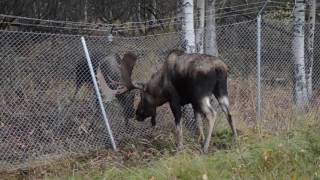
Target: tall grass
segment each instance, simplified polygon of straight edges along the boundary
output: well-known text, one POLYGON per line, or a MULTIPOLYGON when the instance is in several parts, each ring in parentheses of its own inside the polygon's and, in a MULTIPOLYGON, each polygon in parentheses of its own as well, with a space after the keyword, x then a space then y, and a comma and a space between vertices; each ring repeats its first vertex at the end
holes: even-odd
POLYGON ((213 145, 216 149, 205 155, 200 153, 198 145, 187 138, 185 142, 187 147, 181 152, 174 152, 174 141, 165 137, 161 137, 147 144, 148 148, 152 149, 156 152, 162 150, 156 159, 152 158, 148 162, 144 161, 149 157, 142 154, 151 152, 143 151, 135 146, 130 148, 136 149, 130 153, 140 154, 135 163, 129 164, 111 163, 99 168, 92 166, 78 166, 71 171, 64 173, 55 175, 51 172, 44 175, 45 179, 128 179, 217 179, 320 179, 320 137, 318 119, 313 117, 305 119, 301 124, 294 127, 289 131, 280 133, 276 136, 264 131, 249 130, 241 133, 238 141, 235 145, 231 141, 231 135, 229 129, 219 129, 214 135, 213 145))

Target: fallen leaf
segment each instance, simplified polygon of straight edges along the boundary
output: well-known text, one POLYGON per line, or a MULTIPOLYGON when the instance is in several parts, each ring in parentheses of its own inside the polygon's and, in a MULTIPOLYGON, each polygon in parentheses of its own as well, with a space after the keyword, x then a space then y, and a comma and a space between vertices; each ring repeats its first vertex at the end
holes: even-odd
POLYGON ((208 180, 208 178, 207 174, 203 174, 202 177, 203 180, 208 180))
POLYGON ((263 157, 266 162, 270 160, 272 155, 272 151, 271 150, 267 150, 263 152, 263 157))

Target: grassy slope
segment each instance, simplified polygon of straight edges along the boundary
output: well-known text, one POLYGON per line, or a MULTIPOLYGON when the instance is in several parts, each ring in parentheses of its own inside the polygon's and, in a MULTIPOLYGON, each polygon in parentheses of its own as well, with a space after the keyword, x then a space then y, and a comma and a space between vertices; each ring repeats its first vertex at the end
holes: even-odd
MULTIPOLYGON (((187 146, 184 151, 174 155, 170 154, 164 155, 158 160, 147 164, 128 167, 111 167, 97 170, 93 168, 80 170, 62 177, 61 176, 57 179, 140 179, 233 179, 320 179, 320 125, 307 125, 297 130, 293 130, 278 136, 267 135, 267 133, 260 133, 259 138, 256 133, 246 133, 240 137, 239 144, 235 147, 217 150, 207 155, 201 155, 191 146, 187 146)), ((228 131, 220 131, 215 139, 221 143, 229 144, 230 139, 228 131)), ((48 179, 55 179, 55 177, 48 177, 48 179)))

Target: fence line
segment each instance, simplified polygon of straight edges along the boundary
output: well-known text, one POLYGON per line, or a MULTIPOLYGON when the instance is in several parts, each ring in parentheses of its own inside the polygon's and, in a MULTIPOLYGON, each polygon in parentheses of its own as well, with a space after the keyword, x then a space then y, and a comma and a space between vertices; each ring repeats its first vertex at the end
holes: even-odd
MULTIPOLYGON (((111 81, 120 81, 119 63, 124 53, 131 51, 139 57, 133 72, 133 80, 147 80, 157 70, 164 60, 168 52, 174 48, 183 47, 184 41, 180 39, 180 32, 152 36, 134 37, 113 37, 111 43, 107 37, 97 36, 86 36, 86 43, 92 63, 92 69, 88 65, 79 36, 38 33, 25 33, 6 31, 0 31, 0 127, 0 169, 4 170, 28 166, 36 162, 44 162, 53 157, 74 154, 85 154, 91 151, 108 148, 114 144, 120 147, 124 143, 135 138, 147 136, 155 131, 148 122, 140 123, 133 120, 136 106, 139 101, 139 95, 134 91, 118 96, 114 99, 103 102, 110 126, 110 132, 103 120, 105 115, 100 113, 101 101, 97 99, 90 68, 95 74, 99 68, 106 79, 106 84, 113 90, 117 88, 111 81), (110 140, 112 133, 115 141, 110 140)), ((236 24, 217 27, 217 40, 219 56, 228 64, 230 71, 228 85, 230 100, 231 110, 237 120, 249 126, 253 126, 258 115, 256 111, 257 82, 261 82, 261 125, 269 130, 279 129, 297 115, 293 101, 292 56, 292 24, 283 22, 265 21, 261 24, 261 68, 259 73, 257 60, 258 42, 257 21, 250 21, 236 24), (257 78, 257 73, 261 75, 261 79, 257 78)), ((314 91, 312 103, 309 110, 319 116, 320 94, 320 63, 315 60, 313 72, 314 91)), ((157 129, 169 131, 174 127, 173 118, 166 104, 157 110, 157 129)), ((184 115, 185 119, 184 124, 186 130, 196 132, 196 126, 192 112, 188 111, 184 115)), ((314 59, 320 59, 320 26, 316 24, 315 35, 314 59)), ((217 108, 217 102, 213 101, 217 108)))

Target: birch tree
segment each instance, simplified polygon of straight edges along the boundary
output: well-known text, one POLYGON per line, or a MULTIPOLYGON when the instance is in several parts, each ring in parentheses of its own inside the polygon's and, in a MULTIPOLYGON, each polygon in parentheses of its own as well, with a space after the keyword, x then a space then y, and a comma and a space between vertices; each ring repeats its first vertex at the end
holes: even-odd
POLYGON ((196 12, 197 16, 196 27, 196 51, 199 53, 204 53, 204 33, 205 9, 205 0, 197 0, 197 5, 196 12))
POLYGON ((188 53, 192 53, 195 52, 195 41, 194 22, 194 5, 193 0, 183 0, 183 11, 184 15, 183 28, 184 39, 186 44, 186 50, 188 53))
POLYGON ((137 5, 137 9, 136 14, 137 24, 135 24, 137 27, 138 28, 137 33, 143 34, 142 33, 142 28, 143 30, 142 26, 141 21, 142 23, 141 12, 141 1, 139 0, 137 5))
POLYGON ((152 24, 156 24, 156 16, 157 4, 156 0, 152 0, 152 11, 151 16, 152 24))
MULTIPOLYGON (((191 53, 195 52, 196 48, 195 47, 195 40, 194 25, 193 0, 177 0, 177 12, 178 22, 182 21, 181 32, 180 37, 184 43, 185 48, 187 53, 191 53)), ((192 123, 190 122, 196 123, 191 115, 193 111, 191 106, 187 105, 182 108, 182 116, 184 120, 185 118, 185 122, 192 123)))
POLYGON ((87 23, 88 21, 88 0, 84 0, 84 22, 87 23))
POLYGON ((206 13, 207 11, 206 18, 206 22, 205 41, 205 50, 206 54, 212 55, 214 56, 218 56, 217 42, 216 29, 215 10, 215 6, 216 0, 206 0, 206 13))
POLYGON ((296 2, 294 10, 294 15, 293 36, 294 34, 293 41, 293 47, 292 45, 293 50, 294 72, 294 79, 295 83, 294 88, 295 101, 296 103, 299 107, 303 107, 306 105, 307 99, 307 93, 306 80, 305 71, 304 50, 304 36, 305 14, 305 5, 304 0, 296 0, 296 2))
MULTIPOLYGON (((182 32, 183 24, 181 22, 184 20, 183 15, 184 17, 183 10, 183 0, 177 0, 176 9, 176 16, 174 26, 176 31, 178 32, 182 32)), ((184 39, 184 35, 183 37, 182 33, 177 34, 179 35, 179 39, 182 40, 184 39)))
POLYGON ((306 64, 306 80, 307 90, 308 100, 310 100, 312 96, 312 86, 313 88, 312 81, 313 62, 314 60, 314 34, 315 28, 316 8, 316 0, 308 0, 307 3, 308 10, 307 25, 308 34, 307 41, 307 48, 306 64))

